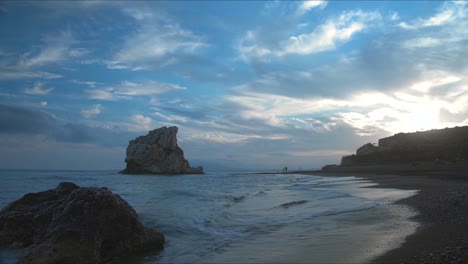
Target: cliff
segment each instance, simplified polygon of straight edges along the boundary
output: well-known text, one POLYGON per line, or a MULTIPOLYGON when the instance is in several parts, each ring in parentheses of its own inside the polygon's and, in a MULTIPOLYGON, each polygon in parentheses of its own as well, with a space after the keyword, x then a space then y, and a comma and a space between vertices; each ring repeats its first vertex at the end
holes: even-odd
MULTIPOLYGON (((348 156, 342 157, 340 167, 403 164, 415 165, 419 163, 451 163, 464 162, 468 161, 468 126, 462 127, 449 128, 411 133, 399 133, 387 138, 383 138, 378 141, 378 146, 368 143, 357 149, 356 154, 348 156)), ((324 167, 325 171, 332 167, 324 167)))
POLYGON ((203 174, 203 167, 190 167, 189 163, 184 157, 184 152, 177 144, 177 136, 178 128, 174 126, 172 127, 163 127, 151 131, 145 136, 140 136, 129 142, 126 152, 126 168, 121 172, 127 174, 203 174))

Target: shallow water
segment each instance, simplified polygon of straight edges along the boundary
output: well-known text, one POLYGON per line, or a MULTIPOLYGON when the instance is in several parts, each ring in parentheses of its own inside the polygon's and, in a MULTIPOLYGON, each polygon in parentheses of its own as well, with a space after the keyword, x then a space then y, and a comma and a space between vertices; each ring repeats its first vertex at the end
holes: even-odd
MULTIPOLYGON (((418 224, 408 220, 414 213, 409 208, 392 204, 395 200, 414 195, 414 191, 366 188, 374 184, 355 177, 328 177, 288 174, 210 173, 203 175, 160 176, 140 175, 122 175, 109 171, 0 171, 0 208, 28 192, 35 192, 53 188, 61 181, 72 181, 81 186, 105 186, 115 193, 119 194, 133 206, 145 224, 161 231, 166 236, 167 244, 162 252, 126 259, 127 263, 204 263, 208 262, 263 263, 288 263, 359 262, 366 261, 390 248, 397 246, 408 233, 414 232, 418 224)), ((13 251, 0 251, 0 263, 11 263, 15 256, 13 251)))

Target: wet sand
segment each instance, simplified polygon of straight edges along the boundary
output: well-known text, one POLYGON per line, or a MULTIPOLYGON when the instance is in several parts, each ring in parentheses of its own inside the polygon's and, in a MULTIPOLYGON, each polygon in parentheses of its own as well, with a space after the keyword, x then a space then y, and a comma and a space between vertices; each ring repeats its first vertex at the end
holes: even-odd
POLYGON ((418 194, 408 198, 400 200, 396 203, 407 205, 417 210, 419 214, 413 218, 421 224, 414 234, 408 236, 400 247, 389 251, 373 260, 372 263, 468 263, 468 172, 463 170, 459 171, 437 171, 433 172, 427 171, 418 173, 412 172, 407 174, 400 172, 391 174, 382 172, 376 173, 343 172, 339 173, 301 172, 295 172, 305 174, 339 176, 354 176, 370 180, 377 183, 379 188, 391 188, 407 190, 420 190, 418 194))

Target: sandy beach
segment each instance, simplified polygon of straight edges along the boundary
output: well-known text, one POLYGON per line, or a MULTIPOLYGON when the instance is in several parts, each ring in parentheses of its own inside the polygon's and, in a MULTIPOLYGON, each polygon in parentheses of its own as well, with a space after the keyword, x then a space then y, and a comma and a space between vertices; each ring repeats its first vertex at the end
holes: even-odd
POLYGON ((335 176, 354 176, 367 179, 377 183, 379 188, 393 188, 407 190, 419 190, 419 193, 411 197, 396 202, 415 208, 420 213, 413 219, 420 223, 418 230, 413 234, 407 237, 401 247, 392 250, 374 259, 372 263, 468 263, 468 180, 464 171, 448 172, 426 172, 406 174, 402 173, 381 173, 377 174, 352 172, 342 173, 331 173, 301 172, 305 174, 316 174, 335 176))

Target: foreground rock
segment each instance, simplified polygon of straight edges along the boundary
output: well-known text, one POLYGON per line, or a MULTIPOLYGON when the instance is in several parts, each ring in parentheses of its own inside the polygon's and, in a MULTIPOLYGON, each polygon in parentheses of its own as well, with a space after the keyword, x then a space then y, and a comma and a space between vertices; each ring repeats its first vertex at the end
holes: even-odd
POLYGON ((127 174, 203 174, 203 167, 198 167, 192 168, 189 163, 184 157, 184 152, 177 144, 177 136, 178 128, 174 126, 175 127, 164 127, 150 131, 148 135, 138 137, 135 139, 130 141, 126 151, 127 158, 126 156, 125 162, 127 163, 126 168, 121 172, 127 174))
POLYGON ((147 250, 162 249, 165 241, 164 236, 160 233, 142 225, 134 209, 124 200, 119 196, 114 194, 106 188, 80 187, 72 183, 62 182, 54 189, 37 193, 30 193, 10 204, 0 211, 0 246, 7 247, 28 247, 24 256, 20 259, 18 263, 104 263, 119 257, 139 253, 147 250))

